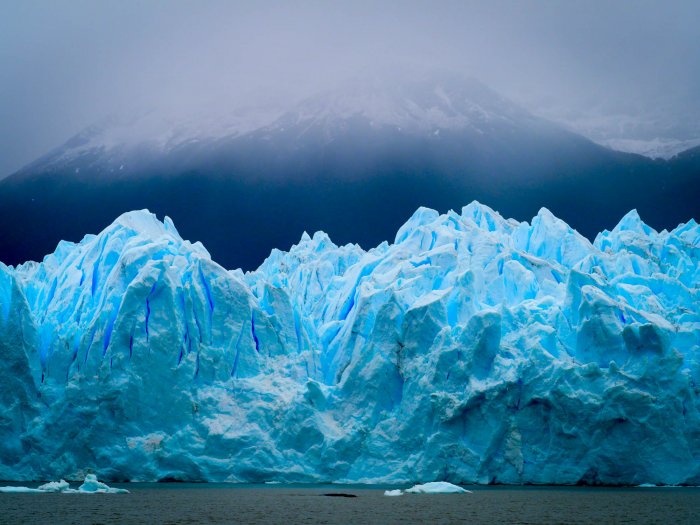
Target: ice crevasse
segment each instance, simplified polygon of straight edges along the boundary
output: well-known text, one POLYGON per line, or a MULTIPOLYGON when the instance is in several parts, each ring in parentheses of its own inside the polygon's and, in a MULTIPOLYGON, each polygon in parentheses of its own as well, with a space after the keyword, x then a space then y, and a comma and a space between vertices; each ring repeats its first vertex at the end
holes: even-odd
POLYGON ((79 243, 62 242, 41 262, 0 269, 0 478, 16 480, 78 478, 88 469, 104 480, 319 481, 372 482, 700 484, 700 227, 693 219, 669 232, 655 232, 633 211, 591 243, 543 208, 529 223, 509 220, 475 201, 458 213, 419 209, 397 233, 395 241, 366 251, 355 245, 337 246, 324 233, 306 234, 287 252, 275 250, 255 272, 228 271, 214 262, 202 244, 183 241, 169 217, 162 222, 145 210, 123 214, 99 235, 88 235, 79 243))

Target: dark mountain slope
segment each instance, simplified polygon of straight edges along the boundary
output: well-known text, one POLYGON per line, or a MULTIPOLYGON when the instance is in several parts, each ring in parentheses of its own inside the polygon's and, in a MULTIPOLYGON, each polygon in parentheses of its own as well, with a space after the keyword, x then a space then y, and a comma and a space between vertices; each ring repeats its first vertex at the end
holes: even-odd
POLYGON ((530 219, 542 205, 589 237, 614 225, 630 208, 637 208, 646 222, 657 228, 669 228, 700 214, 698 163, 690 153, 667 162, 611 151, 527 113, 475 82, 450 79, 436 83, 424 81, 398 88, 370 86, 311 99, 269 123, 251 130, 205 139, 183 133, 165 142, 132 141, 132 145, 103 139, 109 128, 88 130, 65 145, 0 183, 0 261, 11 264, 44 257, 60 239, 77 240, 87 232, 99 231, 123 211, 146 207, 160 216, 170 214, 185 238, 202 241, 217 261, 228 267, 255 268, 273 247, 286 248, 299 239, 302 231, 325 230, 337 243, 358 242, 367 248, 389 238, 419 205, 455 210, 475 199, 518 219, 530 219))

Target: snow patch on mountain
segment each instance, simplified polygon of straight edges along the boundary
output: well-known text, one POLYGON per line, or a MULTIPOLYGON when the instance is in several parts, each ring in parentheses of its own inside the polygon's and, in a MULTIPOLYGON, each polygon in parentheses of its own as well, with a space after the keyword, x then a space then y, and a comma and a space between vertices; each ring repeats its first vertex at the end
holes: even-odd
POLYGON ((655 138, 650 140, 636 139, 610 139, 603 142, 602 144, 609 147, 614 150, 642 155, 654 159, 670 159, 682 152, 700 145, 700 139, 681 140, 669 138, 655 138))
POLYGON ((428 77, 406 82, 376 78, 371 81, 355 82, 341 89, 326 92, 303 101, 276 125, 320 125, 328 128, 354 118, 360 118, 377 128, 386 127, 409 133, 435 133, 442 129, 449 130, 470 130, 482 133, 495 123, 513 124, 533 118, 526 111, 492 91, 475 79, 453 76, 435 78, 428 77))

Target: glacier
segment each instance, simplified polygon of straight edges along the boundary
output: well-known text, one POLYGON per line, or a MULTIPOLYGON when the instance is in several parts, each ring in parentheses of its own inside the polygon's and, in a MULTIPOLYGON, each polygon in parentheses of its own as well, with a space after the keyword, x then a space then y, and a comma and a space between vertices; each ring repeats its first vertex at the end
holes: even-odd
POLYGON ((420 208, 397 232, 395 240, 366 251, 356 245, 337 246, 322 231, 303 238, 287 252, 275 250, 255 272, 228 271, 213 261, 203 244, 183 240, 169 217, 161 221, 145 210, 126 213, 98 235, 87 235, 80 243, 62 242, 44 260, 0 269, 0 480, 82 479, 90 472, 107 481, 200 480, 242 482, 484 483, 617 484, 700 484, 700 227, 693 219, 671 231, 655 232, 633 210, 611 231, 602 231, 592 243, 543 208, 529 223, 506 218, 475 201, 456 213, 420 208))

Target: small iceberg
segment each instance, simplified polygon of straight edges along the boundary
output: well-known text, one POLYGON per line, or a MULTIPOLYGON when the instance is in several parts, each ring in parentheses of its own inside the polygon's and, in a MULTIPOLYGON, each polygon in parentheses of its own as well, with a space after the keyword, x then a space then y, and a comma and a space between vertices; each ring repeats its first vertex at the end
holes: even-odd
POLYGON ((442 482, 431 482, 423 484, 418 484, 402 492, 400 489, 392 490, 388 490, 384 492, 384 496, 400 496, 403 494, 448 494, 471 493, 471 491, 450 483, 440 481, 442 482))
POLYGON ((96 475, 92 474, 87 474, 83 483, 78 489, 71 489, 69 483, 62 479, 56 482, 51 482, 41 485, 37 488, 20 487, 10 486, 0 487, 0 493, 51 493, 84 494, 106 493, 115 494, 128 494, 129 490, 110 487, 104 483, 98 481, 96 475))
POLYGON ((96 475, 92 474, 88 474, 85 478, 84 483, 78 488, 78 492, 83 493, 105 493, 120 494, 129 493, 129 491, 125 489, 112 488, 104 483, 98 481, 96 475))
POLYGON ((39 493, 46 492, 41 490, 37 489, 19 486, 15 487, 16 486, 7 486, 3 487, 0 487, 0 493, 39 493))
POLYGON ((69 483, 62 479, 57 482, 50 482, 39 486, 36 490, 43 492, 63 492, 71 490, 69 483))
POLYGON ((472 492, 448 482, 439 481, 441 482, 431 482, 423 484, 418 484, 406 490, 405 493, 418 494, 445 494, 468 493, 472 492))

